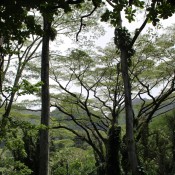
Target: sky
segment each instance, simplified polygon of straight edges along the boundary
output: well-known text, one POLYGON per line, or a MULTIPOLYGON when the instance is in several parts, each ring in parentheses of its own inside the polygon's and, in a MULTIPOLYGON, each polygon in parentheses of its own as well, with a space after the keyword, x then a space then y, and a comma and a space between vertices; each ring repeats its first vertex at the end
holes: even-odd
MULTIPOLYGON (((113 40, 114 36, 114 31, 113 27, 111 27, 105 23, 103 21, 102 25, 103 25, 106 32, 105 34, 98 39, 97 40, 95 43, 97 46, 104 47, 106 46, 106 44, 113 40)), ((141 16, 139 21, 139 18, 137 21, 130 23, 129 23, 126 21, 123 22, 124 26, 126 26, 128 30, 132 31, 131 32, 135 31, 135 29, 140 27, 142 23, 141 16)), ((175 20, 175 15, 165 20, 161 20, 161 24, 165 27, 172 25, 175 20)), ((66 40, 65 38, 65 44, 63 45, 61 44, 59 48, 60 50, 64 52, 65 51, 69 48, 72 47, 71 42, 71 40, 67 38, 66 40)), ((156 88, 152 93, 155 95, 158 95, 161 89, 160 88, 156 88)), ((142 33, 145 33, 149 27, 153 27, 154 28, 151 24, 148 24, 145 28, 142 33)), ((26 98, 21 96, 20 101, 26 98)), ((35 96, 27 96, 27 98, 29 97, 33 98, 35 96)), ((54 48, 54 43, 53 46, 52 48, 54 48)), ((145 98, 147 97, 145 94, 145 98)))
MULTIPOLYGON (((96 42, 97 45, 103 47, 114 38, 114 29, 106 24, 104 22, 103 25, 106 31, 105 35, 100 37, 96 42)), ((137 19, 135 22, 129 23, 125 20, 124 22, 123 22, 126 27, 129 31, 133 32, 142 25, 142 20, 137 19)), ((165 27, 171 26, 174 22, 175 25, 175 15, 172 15, 174 16, 167 18, 169 19, 161 20, 160 23, 161 24, 165 27)), ((149 27, 154 28, 152 25, 153 24, 147 24, 142 33, 145 33, 148 29, 149 27)), ((161 32, 161 31, 162 30, 158 31, 161 32)), ((142 18, 141 16, 140 19, 142 18)))
MULTIPOLYGON (((108 26, 104 24, 105 29, 106 31, 105 35, 99 38, 96 42, 97 45, 103 47, 105 47, 108 42, 112 41, 112 40, 114 37, 114 30, 113 28, 108 26)), ((142 21, 144 20, 140 20, 138 19, 137 21, 130 23, 129 23, 125 20, 123 25, 127 27, 126 28, 130 31, 133 32, 142 25, 142 21)), ((165 28, 174 24, 175 24, 175 15, 172 15, 174 16, 167 18, 169 19, 161 20, 160 23, 164 28, 165 28)), ((152 95, 155 96, 159 95, 161 91, 162 87, 157 87, 152 90, 152 95)), ((151 24, 147 24, 143 31, 142 30, 142 34, 148 32, 146 31, 150 28, 157 29, 151 24)), ((151 98, 146 94, 141 97, 147 98, 151 98)), ((161 29, 157 32, 161 32, 164 30, 162 29, 161 29)))

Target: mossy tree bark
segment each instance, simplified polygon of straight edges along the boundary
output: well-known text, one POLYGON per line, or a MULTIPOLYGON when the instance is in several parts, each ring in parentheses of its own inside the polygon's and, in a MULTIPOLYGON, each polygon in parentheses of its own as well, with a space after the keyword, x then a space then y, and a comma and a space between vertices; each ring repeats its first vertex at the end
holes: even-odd
POLYGON ((129 72, 129 67, 131 64, 131 58, 134 53, 134 51, 131 46, 132 44, 132 42, 130 34, 126 28, 124 27, 122 27, 121 20, 115 30, 115 40, 114 40, 117 47, 119 48, 120 52, 120 59, 122 76, 124 88, 124 97, 125 105, 126 125, 126 141, 128 153, 128 159, 131 170, 133 175, 141 174, 138 171, 138 162, 137 158, 135 142, 134 135, 134 129, 133 122, 134 116, 132 104, 131 91, 131 82, 129 72))
POLYGON ((43 23, 44 21, 43 28, 44 32, 43 39, 42 51, 41 64, 41 81, 43 82, 41 96, 42 105, 41 116, 41 124, 45 126, 46 126, 46 128, 40 130, 40 140, 39 138, 40 146, 40 153, 39 162, 40 160, 39 169, 39 175, 48 175, 49 173, 49 131, 48 131, 50 112, 50 104, 49 85, 49 41, 50 37, 49 35, 51 27, 51 23, 45 14, 43 16, 43 23))
POLYGON ((108 135, 108 140, 106 146, 106 175, 119 175, 121 174, 120 157, 119 152, 120 154, 120 149, 121 135, 120 137, 121 131, 121 127, 113 125, 109 130, 108 135))
POLYGON ((125 99, 125 103, 126 121, 126 135, 127 143, 128 155, 130 166, 132 170, 132 174, 135 175, 139 174, 138 169, 138 162, 136 152, 134 136, 133 129, 133 117, 134 119, 133 112, 131 94, 131 86, 129 74, 128 63, 128 52, 125 48, 121 48, 121 64, 122 74, 124 85, 125 99))

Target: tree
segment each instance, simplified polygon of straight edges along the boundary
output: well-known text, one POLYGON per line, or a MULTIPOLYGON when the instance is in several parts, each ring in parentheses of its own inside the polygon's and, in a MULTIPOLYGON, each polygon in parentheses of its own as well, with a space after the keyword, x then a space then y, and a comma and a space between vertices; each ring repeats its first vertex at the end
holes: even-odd
MULTIPOLYGON (((5 108, 1 123, 1 134, 4 135, 7 126, 6 126, 8 122, 10 113, 13 103, 18 97, 23 95, 28 94, 34 93, 35 90, 31 88, 29 89, 28 85, 24 82, 27 82, 23 76, 25 68, 28 62, 32 60, 35 56, 37 50, 41 43, 41 38, 39 37, 34 37, 30 40, 32 41, 26 41, 26 43, 19 44, 15 41, 10 44, 11 45, 13 44, 12 48, 11 46, 12 53, 5 57, 6 53, 2 55, 3 61, 3 68, 1 74, 1 90, 2 102, 1 107, 5 108), (14 71, 15 68, 18 71, 14 71)), ((9 47, 9 45, 6 46, 9 47)))
MULTIPOLYGON (((32 14, 31 10, 37 7, 38 3, 37 4, 33 2, 28 3, 27 1, 20 2, 18 1, 2 1, 0 5, 1 10, 0 17, 0 22, 2 26, 0 30, 0 36, 3 41, 3 43, 0 48, 1 58, 0 63, 1 61, 1 83, 0 83, 2 98, 5 98, 5 102, 1 104, 3 105, 7 102, 6 110, 3 116, 2 122, 2 131, 6 127, 7 121, 10 113, 11 107, 15 97, 16 92, 19 90, 19 83, 20 77, 24 68, 26 64, 31 58, 35 52, 37 50, 38 46, 34 49, 33 53, 30 55, 31 48, 29 45, 27 48, 24 52, 25 53, 21 53, 21 49, 24 45, 25 41, 29 38, 31 34, 36 35, 34 34, 38 35, 38 38, 36 36, 36 41, 33 37, 34 42, 36 42, 41 37, 39 37, 42 33, 41 26, 40 24, 37 24, 35 17, 35 13, 32 14), (9 86, 5 91, 3 88, 3 84, 5 76, 5 74, 7 71, 11 61, 11 59, 14 55, 18 55, 19 61, 16 77, 14 83, 14 87, 9 86), (4 94, 4 91, 8 92, 12 91, 9 97, 5 92, 4 94), (6 57, 9 57, 6 65, 6 57), (14 43, 15 47, 12 45, 14 43), (25 57, 29 56, 29 58, 25 57)), ((4 133, 4 131, 1 132, 4 133)))
MULTIPOLYGON (((80 138, 88 143, 93 148, 98 161, 107 166, 105 167, 112 166, 107 171, 115 173, 121 169, 119 159, 116 155, 121 151, 124 157, 124 153, 120 147, 120 142, 122 142, 122 147, 128 145, 124 136, 122 141, 120 139, 120 128, 121 118, 119 121, 119 115, 122 119, 124 107, 124 100, 123 85, 121 73, 120 56, 115 54, 115 48, 110 46, 103 50, 98 50, 97 54, 88 52, 89 54, 80 50, 73 50, 68 57, 62 56, 52 58, 51 76, 58 86, 53 86, 56 92, 60 91, 60 94, 52 95, 52 105, 58 108, 61 112, 65 114, 65 118, 69 121, 73 121, 82 132, 83 133, 77 132, 69 123, 70 127, 62 125, 61 120, 58 119, 60 126, 53 128, 66 128, 71 131, 80 138), (78 92, 74 90, 78 87, 78 92), (99 146, 104 145, 102 148, 99 146)), ((140 139, 140 134, 144 129, 145 123, 148 124, 156 116, 155 112, 166 106, 166 100, 168 99, 175 100, 170 96, 174 91, 174 86, 170 85, 174 82, 173 71, 173 67, 169 67, 170 72, 164 76, 160 72, 160 65, 169 62, 160 59, 165 56, 169 61, 173 59, 173 56, 163 51, 170 49, 172 54, 175 52, 171 50, 172 44, 172 38, 164 45, 160 47, 162 36, 156 36, 156 40, 150 38, 146 35, 141 37, 136 44, 138 53, 133 56, 132 64, 129 69, 129 74, 132 85, 132 102, 134 102, 134 107, 133 114, 134 118, 133 125, 137 139, 137 143, 140 139), (153 96, 151 90, 156 86, 160 85, 164 80, 164 87, 156 98, 153 96), (152 100, 146 100, 142 97, 143 94, 152 97, 152 100), (159 65, 156 64, 158 60, 163 62, 159 65), (152 70, 155 70, 155 74, 152 74, 152 70), (139 100, 138 105, 135 101, 139 100)))
POLYGON ((161 18, 167 18, 173 14, 175 10, 174 5, 171 8, 171 12, 167 14, 165 10, 167 6, 171 6, 172 3, 167 1, 168 2, 160 2, 154 1, 145 5, 146 4, 142 1, 128 1, 130 2, 125 1, 121 2, 122 1, 113 2, 107 1, 111 6, 113 8, 113 12, 106 10, 106 13, 102 15, 102 20, 106 21, 110 19, 110 21, 115 27, 115 38, 114 40, 117 47, 120 51, 121 55, 120 57, 121 59, 121 63, 122 75, 124 83, 125 100, 126 120, 126 139, 128 151, 128 155, 130 164, 132 171, 133 174, 141 174, 138 170, 139 165, 138 162, 137 158, 134 138, 133 123, 134 116, 133 115, 133 110, 131 96, 131 84, 129 74, 129 68, 131 61, 131 59, 135 52, 133 47, 138 37, 149 20, 153 21, 153 25, 156 25, 159 20, 159 13, 161 18), (127 18, 129 22, 130 22, 134 21, 135 17, 135 13, 137 12, 137 7, 138 9, 142 9, 147 12, 146 17, 141 26, 138 30, 137 28, 133 38, 131 38, 131 34, 129 32, 122 24, 122 17, 121 13, 123 9, 125 12, 125 18, 127 18), (134 5, 135 9, 133 7, 134 5))
POLYGON ((28 12, 33 9, 37 7, 38 7, 39 3, 44 3, 42 2, 37 2, 17 1, 2 1, 0 5, 1 12, 0 13, 0 25, 2 26, 0 30, 0 36, 2 40, 3 38, 3 46, 6 44, 8 47, 1 47, 1 51, 0 49, 1 54, 8 54, 10 50, 11 52, 10 46, 10 42, 12 41, 16 41, 20 44, 22 44, 25 40, 29 38, 30 34, 35 34, 40 36, 42 34, 41 25, 35 22, 35 16, 28 12))
MULTIPOLYGON (((1 154, 0 165, 1 169, 0 171, 4 173, 5 174, 23 174, 27 175, 31 174, 33 175, 37 174, 39 157, 35 155, 39 155, 38 148, 38 126, 35 125, 37 124, 32 124, 30 123, 32 118, 37 120, 38 116, 34 116, 27 114, 22 113, 17 110, 16 111, 13 107, 11 114, 11 120, 9 129, 6 133, 6 135, 2 138, 1 136, 1 150, 0 148, 1 154)), ((2 113, 2 108, 1 111, 2 113)))
MULTIPOLYGON (((47 13, 46 13, 44 14, 43 15, 43 22, 44 32, 42 49, 42 53, 41 70, 41 80, 43 84, 42 86, 41 99, 42 103, 41 118, 41 124, 45 125, 47 127, 49 126, 50 108, 49 86, 49 44, 50 36, 51 24, 52 22, 46 17, 47 13)), ((39 174, 42 175, 47 175, 49 172, 48 166, 49 158, 49 135, 48 128, 47 128, 40 131, 40 159, 39 174)))
MULTIPOLYGON (((15 82, 15 88, 9 86, 7 90, 8 90, 9 93, 12 93, 9 105, 8 109, 5 114, 5 120, 2 125, 3 125, 5 129, 6 118, 8 120, 11 108, 16 94, 22 96, 20 95, 30 94, 34 92, 35 86, 36 85, 36 88, 41 85, 43 85, 44 88, 49 88, 48 87, 48 83, 46 83, 44 82, 48 79, 46 77, 42 78, 42 83, 36 83, 38 84, 33 85, 27 80, 30 80, 29 77, 28 77, 20 82, 20 79, 22 71, 29 68, 29 66, 31 63, 31 57, 33 60, 33 53, 34 55, 36 50, 35 48, 34 51, 32 47, 35 43, 34 41, 29 47, 28 45, 28 50, 24 51, 24 55, 22 52, 23 45, 22 43, 20 47, 19 45, 18 53, 16 54, 20 55, 21 54, 25 57, 23 65, 22 61, 18 64, 20 73, 17 74, 17 79, 15 82), (31 55, 28 54, 30 54, 29 50, 32 50, 33 50, 31 55), (15 91, 12 90, 15 89, 15 91)), ((52 27, 58 25, 55 22, 51 28, 51 24, 47 30, 47 40, 45 43, 45 45, 47 46, 47 50, 44 45, 43 48, 44 46, 43 52, 47 52, 48 54, 48 43, 49 39, 53 39, 55 32, 53 28, 52 27), (52 35, 52 36, 49 35, 53 34, 52 35)), ((58 8, 54 6, 53 10, 53 14, 52 13, 50 14, 51 16, 48 16, 48 8, 50 8, 50 4, 49 3, 49 7, 44 7, 40 10, 47 10, 43 12, 43 14, 47 13, 46 24, 48 19, 49 24, 51 19, 52 22, 52 16, 55 12, 54 9, 54 8, 58 8)), ((48 126, 49 115, 45 116, 46 112, 45 110, 42 115, 45 119, 44 120, 42 116, 42 121, 41 123, 47 126, 48 126)), ((44 105, 43 109, 46 109, 44 110, 48 109, 47 112, 48 114, 49 107, 50 107, 48 98, 44 100, 43 101, 47 103, 46 106, 44 105)), ((46 73, 45 71, 48 64, 42 66, 42 73, 40 74, 44 75, 46 73)), ((41 152, 43 150, 47 151, 49 149, 43 149, 44 142, 45 143, 49 143, 47 141, 43 140, 43 142, 41 144, 41 152)), ((39 35, 36 40, 36 42, 39 40, 39 43, 36 48, 38 48, 40 43, 43 41, 39 35)), ((48 136, 48 132, 47 129, 49 128, 45 127, 47 128, 40 131, 44 133, 48 136)), ((65 17, 64 20, 63 20, 60 22, 64 24, 60 27, 62 27, 67 23, 65 20, 65 17)), ((60 9, 60 14, 61 16, 65 14, 60 9)), ((44 158, 40 160, 47 162, 47 158, 44 158)), ((43 94, 44 98, 46 98, 46 94, 44 90, 43 94)), ((48 55, 44 53, 41 55, 46 56, 48 55)), ((89 10, 89 5, 87 9, 86 7, 85 10, 89 10)), ((37 52, 36 59, 38 59, 38 54, 37 52)), ((43 38, 46 37, 45 33, 43 37, 43 38)), ((47 166, 40 166, 42 168, 47 166)), ((46 58, 46 61, 48 61, 48 58, 46 58)), ((8 102, 8 99, 6 99, 6 102, 8 102)), ((71 19, 70 21, 67 21, 71 23, 71 19)), ((9 63, 10 61, 10 60, 11 56, 9 59, 9 63)), ((5 75, 5 70, 4 72, 4 77, 5 75)), ((38 88, 37 91, 38 95, 39 94, 38 92, 38 88)), ((18 46, 17 44, 19 43, 16 43, 17 47, 18 46)), ((5 133, 5 130, 2 132, 5 133)), ((67 6, 64 8, 68 8, 67 6)), ((75 15, 77 15, 76 12, 75 15)), ((35 36, 32 37, 35 38, 35 36)), ((47 89, 47 93, 48 91, 48 89, 47 89)), ((5 92, 3 91, 2 91, 3 93, 5 92)), ((77 21, 79 22, 76 18, 77 21)))
POLYGON ((51 27, 54 20, 54 14, 57 14, 57 9, 60 8, 64 9, 65 12, 71 11, 70 4, 78 4, 82 3, 82 0, 78 0, 76 1, 68 0, 70 1, 60 2, 60 4, 53 2, 44 4, 44 6, 42 6, 40 10, 41 10, 43 18, 43 33, 44 31, 43 38, 42 52, 41 61, 41 81, 43 82, 41 96, 42 107, 41 110, 41 124, 45 125, 48 128, 40 131, 40 161, 39 174, 42 175, 47 175, 49 172, 48 164, 49 160, 49 134, 48 129, 49 125, 50 109, 50 104, 49 83, 49 39, 54 40, 55 38, 55 34, 52 28, 51 27))
MULTIPOLYGON (((70 128, 67 128, 84 140, 92 146, 97 157, 97 165, 101 164, 106 166, 106 173, 120 173, 120 163, 119 159, 120 143, 120 135, 121 129, 118 123, 119 116, 121 112, 123 103, 123 98, 121 78, 121 74, 119 70, 119 66, 115 71, 115 65, 118 64, 119 59, 115 57, 115 51, 113 55, 108 51, 109 55, 105 55, 100 58, 100 56, 93 56, 98 60, 92 59, 85 53, 81 51, 76 50, 71 53, 69 59, 62 58, 63 62, 58 63, 54 63, 51 65, 57 66, 57 71, 53 66, 53 79, 57 82, 61 89, 61 96, 54 96, 52 97, 56 103, 52 105, 55 106, 62 112, 69 116, 72 121, 82 130, 84 134, 82 135, 70 128), (69 87, 72 83, 79 84, 81 93, 78 94, 71 91, 69 87), (63 79, 68 81, 64 87, 59 81, 61 77, 58 71, 65 72, 66 75, 63 74, 63 79), (66 92, 65 97, 63 97, 63 92, 66 92), (93 95, 94 99, 92 101, 91 96, 93 95), (67 72, 71 72, 68 77, 67 72), (115 82, 116 76, 118 81, 115 82), (102 148, 101 145, 105 145, 102 148), (85 93, 87 95, 84 97, 85 93), (80 112, 83 110, 85 112, 80 112), (58 68, 60 67, 60 71, 58 68)), ((68 127, 60 126, 58 128, 66 128, 68 127)), ((58 59, 61 61, 61 58, 58 59)), ((102 171, 105 173, 105 170, 102 171)))
POLYGON ((51 171, 50 173, 54 175, 57 174, 75 174, 79 175, 88 174, 95 174, 96 170, 95 164, 95 160, 93 155, 93 151, 86 143, 86 145, 80 140, 76 137, 70 132, 64 129, 61 129, 59 133, 57 130, 51 130, 52 135, 51 142, 50 166, 51 171), (81 142, 80 144, 78 143, 81 142))

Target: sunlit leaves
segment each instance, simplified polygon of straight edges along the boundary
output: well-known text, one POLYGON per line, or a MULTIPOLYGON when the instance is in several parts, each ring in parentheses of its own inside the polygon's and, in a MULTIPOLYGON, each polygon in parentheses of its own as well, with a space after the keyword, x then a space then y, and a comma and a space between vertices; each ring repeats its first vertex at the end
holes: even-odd
POLYGON ((141 0, 134 0, 134 4, 135 6, 140 8, 143 9, 144 7, 145 1, 141 0))
POLYGON ((42 82, 39 82, 35 84, 32 84, 28 81, 24 79, 23 80, 20 86, 20 92, 18 92, 18 95, 32 94, 40 92, 40 89, 43 84, 42 82))
POLYGON ((133 10, 132 7, 127 7, 125 10, 125 14, 127 15, 125 15, 129 22, 131 22, 135 20, 134 18, 135 18, 136 9, 133 10))
MULTIPOLYGON (((28 159, 33 159, 32 155, 36 156, 35 151, 35 149, 33 143, 36 143, 38 131, 35 126, 36 125, 33 125, 27 121, 28 122, 23 121, 25 120, 27 116, 28 115, 18 113, 13 111, 13 118, 11 118, 9 123, 8 124, 8 131, 4 137, 2 139, 0 143, 4 145, 0 148, 2 149, 1 155, 0 166, 3 167, 1 170, 3 174, 14 175, 30 175, 32 171, 28 166, 25 161, 28 157, 28 159), (29 149, 26 148, 26 144, 27 145, 29 149), (29 151, 31 154, 29 156, 29 151), (30 152, 32 150, 33 152, 30 152), (21 115, 20 117, 18 116, 21 115)), ((27 118, 28 121, 30 119, 28 118, 27 118)))
POLYGON ((150 7, 147 8, 148 14, 148 18, 149 16, 150 22, 151 20, 154 26, 158 24, 157 23, 161 20, 159 19, 167 19, 167 18, 172 16, 175 12, 175 8, 174 4, 169 1, 159 0, 155 0, 157 1, 152 2, 150 6, 150 7))
MULTIPOLYGON (((174 72, 174 61, 175 57, 174 38, 174 30, 173 28, 171 29, 167 29, 167 31, 159 36, 153 35, 155 34, 151 35, 154 37, 150 37, 147 35, 143 35, 138 41, 135 46, 137 50, 137 51, 133 58, 132 59, 132 65, 138 67, 134 70, 133 74, 139 78, 141 82, 145 84, 147 87, 153 85, 158 87, 163 85, 167 83, 172 80, 174 72)), ((138 82, 138 78, 134 81, 138 82)))
POLYGON ((150 22, 152 22, 155 27, 160 20, 161 19, 166 19, 174 14, 175 10, 175 6, 173 2, 169 1, 160 0, 156 0, 151 2, 147 2, 140 0, 136 0, 132 1, 132 5, 128 3, 129 2, 125 0, 123 1, 119 0, 111 1, 113 10, 111 10, 107 9, 103 14, 101 17, 101 21, 108 21, 114 26, 115 26, 119 23, 120 19, 120 15, 124 12, 124 15, 125 17, 128 21, 129 22, 135 21, 136 17, 136 16, 140 10, 144 12, 147 16, 148 17, 150 22))
POLYGON ((1 4, 2 11, 1 9, 0 13, 0 25, 2 26, 0 30, 0 35, 4 37, 4 43, 8 43, 10 39, 11 40, 15 40, 21 43, 32 33, 35 34, 41 34, 41 26, 37 25, 35 22, 34 16, 28 15, 28 12, 25 7, 23 7, 20 3, 16 3, 12 1, 4 3, 1 4))
POLYGON ((145 2, 143 1, 138 0, 134 1, 133 0, 132 6, 129 5, 127 0, 116 0, 118 1, 113 1, 113 10, 111 11, 107 9, 106 10, 102 15, 101 17, 101 21, 106 21, 104 22, 108 21, 114 26, 115 26, 119 23, 121 16, 120 18, 120 13, 124 11, 125 12, 124 14, 126 19, 130 22, 135 21, 136 14, 138 9, 143 9, 144 7, 145 2))
POLYGON ((101 17, 101 21, 107 22, 110 18, 111 13, 107 8, 106 10, 102 16, 101 17))

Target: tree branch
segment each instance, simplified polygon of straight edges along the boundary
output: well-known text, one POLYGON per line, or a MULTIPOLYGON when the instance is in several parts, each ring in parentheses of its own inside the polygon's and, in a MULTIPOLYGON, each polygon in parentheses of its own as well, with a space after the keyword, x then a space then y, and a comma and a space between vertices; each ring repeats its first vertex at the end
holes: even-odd
POLYGON ((141 26, 136 32, 133 39, 132 40, 130 48, 131 47, 132 48, 135 42, 142 31, 146 25, 148 21, 148 17, 147 17, 141 26))
POLYGON ((88 14, 82 16, 80 20, 80 26, 79 30, 76 35, 76 41, 78 41, 78 35, 79 35, 81 31, 83 26, 85 26, 87 25, 83 23, 83 19, 88 17, 92 15, 97 8, 97 6, 94 6, 93 10, 88 14))

